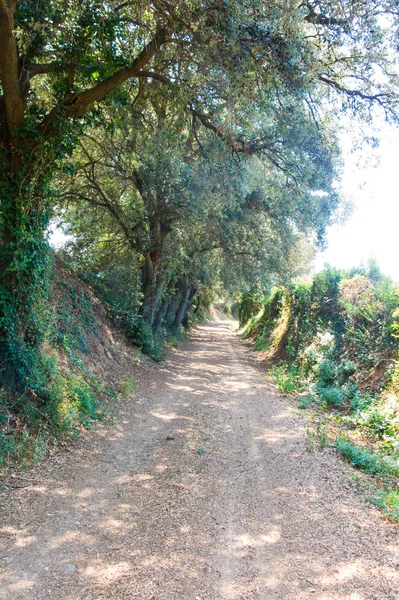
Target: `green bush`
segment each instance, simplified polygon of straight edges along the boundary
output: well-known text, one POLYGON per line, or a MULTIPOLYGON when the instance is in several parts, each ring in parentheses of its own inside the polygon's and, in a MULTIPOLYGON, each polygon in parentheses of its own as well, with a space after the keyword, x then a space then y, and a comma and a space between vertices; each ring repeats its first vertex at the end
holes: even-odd
POLYGON ((344 360, 338 365, 337 372, 338 376, 341 377, 345 378, 349 377, 354 374, 357 368, 357 366, 355 362, 350 360, 344 360))
POLYGON ((127 335, 132 343, 141 349, 143 353, 148 355, 157 362, 161 362, 164 357, 164 351, 162 341, 158 339, 155 339, 152 328, 144 319, 141 315, 130 313, 128 312, 123 314, 122 321, 127 335))
MULTIPOLYGON (((358 388, 363 377, 367 377, 376 391, 382 383, 380 364, 386 364, 387 377, 394 377, 395 370, 389 371, 389 360, 393 361, 396 352, 394 343, 398 330, 398 291, 389 279, 383 277, 375 266, 370 266, 348 271, 338 270, 330 267, 315 276, 311 283, 297 283, 276 289, 266 301, 262 315, 249 321, 245 330, 247 334, 255 339, 255 349, 276 351, 276 356, 283 359, 291 366, 288 370, 295 370, 295 387, 298 388, 298 379, 308 386, 316 384, 321 400, 331 406, 342 407, 347 399, 355 411, 359 409, 358 388)), ((284 388, 293 387, 288 383, 282 383, 284 388)))
POLYGON ((399 467, 397 461, 391 458, 384 456, 379 453, 374 453, 367 448, 360 448, 348 440, 343 437, 339 437, 336 441, 336 449, 348 459, 353 466, 366 472, 373 475, 390 475, 395 476, 399 475, 399 467))
POLYGON ((263 300, 262 295, 259 291, 251 290, 241 294, 241 297, 238 305, 236 311, 238 314, 239 326, 241 327, 250 320, 249 319, 259 312, 263 305, 263 300))
POLYGON ((92 298, 82 290, 77 290, 71 285, 65 282, 58 282, 64 292, 57 305, 55 315, 55 321, 51 336, 60 347, 69 352, 77 350, 84 354, 88 354, 89 350, 88 345, 88 336, 98 332, 99 327, 96 315, 94 309, 94 303, 92 298))
POLYGON ((325 360, 319 365, 317 374, 320 383, 326 386, 331 385, 334 381, 337 375, 337 369, 335 363, 331 360, 325 360))
POLYGON ((346 398, 344 390, 340 388, 329 386, 325 387, 321 385, 317 385, 317 391, 319 396, 322 402, 329 406, 340 408, 343 406, 346 398))
POLYGON ((275 290, 265 302, 263 313, 251 318, 244 331, 255 340, 255 348, 270 351, 270 355, 281 361, 271 369, 277 385, 284 394, 304 390, 310 394, 302 396, 298 403, 301 408, 308 408, 312 402, 321 403, 324 409, 334 410, 334 418, 353 429, 357 428, 378 442, 379 452, 373 453, 366 449, 359 449, 346 440, 337 441, 337 447, 357 467, 371 473, 393 473, 397 471, 395 460, 388 458, 388 454, 393 457, 399 444, 399 413, 394 400, 399 394, 399 364, 398 358, 399 327, 398 288, 373 265, 347 271, 328 268, 316 275, 310 283, 295 283, 275 290), (337 416, 337 409, 345 413, 337 416))
POLYGON ((13 454, 15 451, 15 441, 14 436, 4 433, 0 430, 0 471, 4 463, 8 454, 13 454))
POLYGON ((60 365, 55 355, 42 354, 40 358, 40 397, 30 387, 10 403, 3 397, 2 402, 5 411, 0 417, 0 468, 8 457, 22 465, 26 465, 44 457, 49 444, 53 443, 62 435, 78 435, 80 427, 89 427, 94 420, 102 419, 104 415, 104 400, 106 395, 112 395, 85 367, 81 360, 71 353, 67 354, 67 363, 60 365), (6 428, 5 422, 10 417, 14 422, 12 428, 6 428))
POLYGON ((270 369, 270 372, 273 377, 277 387, 282 393, 289 394, 303 389, 300 378, 300 375, 297 368, 293 365, 288 365, 282 362, 281 364, 274 366, 270 369))
POLYGON ((361 395, 357 390, 353 396, 350 402, 350 406, 354 413, 360 413, 368 408, 373 401, 372 397, 368 395, 361 395))
POLYGON ((356 420, 357 424, 367 431, 370 436, 380 439, 395 438, 398 432, 398 418, 395 412, 384 407, 381 403, 375 402, 362 411, 356 420))
POLYGON ((372 503, 382 509, 385 514, 395 520, 399 522, 399 489, 392 489, 385 490, 380 490, 372 497, 367 499, 372 503))
POLYGON ((316 399, 313 395, 310 394, 300 397, 299 408, 303 409, 307 409, 308 408, 313 404, 315 403, 316 399))
MULTIPOLYGON (((345 383, 343 386, 346 396, 350 401, 352 403, 353 399, 359 394, 359 390, 357 384, 350 381, 345 383)), ((352 404, 351 405, 352 408, 352 404)))

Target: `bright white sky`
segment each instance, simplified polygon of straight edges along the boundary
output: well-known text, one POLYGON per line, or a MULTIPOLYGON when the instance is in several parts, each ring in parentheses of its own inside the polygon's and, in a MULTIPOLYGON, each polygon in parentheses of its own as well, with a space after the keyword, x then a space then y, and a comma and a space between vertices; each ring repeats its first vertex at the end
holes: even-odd
POLYGON ((377 150, 367 149, 371 161, 359 168, 356 164, 360 154, 351 154, 349 150, 349 140, 342 138, 345 164, 343 183, 343 192, 354 204, 353 213, 343 226, 334 226, 329 229, 327 239, 328 249, 317 255, 314 266, 314 272, 320 271, 326 263, 341 268, 349 268, 365 263, 372 257, 376 260, 383 273, 391 277, 394 281, 399 282, 399 130, 382 123, 379 135, 383 138, 377 150), (379 160, 379 164, 375 167, 375 160, 379 160))

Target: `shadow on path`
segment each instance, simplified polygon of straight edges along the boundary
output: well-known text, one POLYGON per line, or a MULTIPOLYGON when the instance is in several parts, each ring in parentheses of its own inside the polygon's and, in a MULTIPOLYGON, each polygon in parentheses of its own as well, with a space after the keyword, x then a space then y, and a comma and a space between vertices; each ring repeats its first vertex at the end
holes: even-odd
POLYGON ((330 451, 313 454, 306 452, 304 422, 287 408, 285 402, 268 387, 258 366, 223 321, 199 326, 189 342, 173 352, 164 367, 142 372, 136 394, 118 408, 115 424, 100 423, 72 450, 59 452, 45 464, 30 470, 26 476, 39 479, 34 484, 1 497, 0 558, 0 598, 15 599, 137 598, 144 599, 304 599, 399 599, 399 555, 397 530, 354 493, 348 468, 330 451))

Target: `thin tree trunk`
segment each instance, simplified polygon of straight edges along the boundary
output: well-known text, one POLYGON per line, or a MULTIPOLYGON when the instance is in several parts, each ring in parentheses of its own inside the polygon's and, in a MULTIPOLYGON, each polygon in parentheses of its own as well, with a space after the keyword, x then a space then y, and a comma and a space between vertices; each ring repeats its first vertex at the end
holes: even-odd
POLYGON ((197 292, 197 288, 192 288, 190 292, 189 299, 186 307, 184 316, 182 320, 183 327, 187 330, 189 327, 189 314, 192 307, 193 298, 197 292))
POLYGON ((158 336, 162 323, 162 322, 166 315, 172 300, 174 290, 176 281, 173 279, 169 284, 166 293, 165 297, 157 313, 154 323, 154 336, 158 336))
POLYGON ((162 288, 163 280, 161 269, 162 243, 166 233, 162 231, 161 223, 158 213, 150 219, 150 230, 153 240, 151 249, 145 252, 144 255, 146 268, 143 295, 142 315, 148 324, 152 326, 162 288))
POLYGON ((172 326, 172 330, 177 333, 180 327, 186 311, 187 306, 189 301, 190 293, 191 288, 189 282, 188 277, 184 277, 182 284, 182 295, 179 306, 177 310, 175 318, 172 326))
POLYGON ((145 276, 143 290, 143 301, 141 311, 141 313, 145 321, 150 325, 152 324, 156 307, 157 286, 156 275, 156 265, 150 252, 146 252, 144 255, 145 261, 145 276))
POLYGON ((154 310, 152 323, 154 321, 159 303, 161 297, 164 284, 164 282, 163 278, 159 275, 157 278, 156 285, 156 290, 154 302, 154 310))
POLYGON ((170 301, 171 300, 170 296, 167 296, 162 302, 155 319, 153 329, 155 337, 157 337, 161 328, 162 322, 166 314, 169 307, 170 301))

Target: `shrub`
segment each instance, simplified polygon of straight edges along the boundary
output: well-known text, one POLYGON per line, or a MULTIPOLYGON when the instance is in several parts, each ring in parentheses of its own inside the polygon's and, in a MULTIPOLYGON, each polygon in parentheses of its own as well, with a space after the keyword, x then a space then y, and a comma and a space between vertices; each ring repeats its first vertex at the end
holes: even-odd
POLYGON ((67 356, 62 356, 62 363, 58 360, 57 356, 43 353, 40 358, 40 397, 31 387, 14 399, 8 413, 7 401, 3 398, 4 413, 0 415, 0 468, 8 457, 22 465, 28 464, 44 457, 50 443, 54 443, 62 435, 77 435, 81 426, 90 427, 93 420, 102 419, 105 395, 112 395, 86 368, 80 358, 75 357, 70 351, 67 356), (9 418, 12 422, 12 427, 9 427, 9 418))
POLYGON ((317 391, 321 401, 330 406, 341 408, 344 404, 346 398, 344 390, 340 388, 329 386, 325 387, 321 385, 317 385, 317 391))
POLYGON ((387 490, 379 490, 374 497, 368 498, 368 500, 381 509, 382 509, 385 514, 399 522, 399 490, 395 489, 389 489, 387 490))
POLYGON ((130 376, 126 377, 119 382, 119 393, 123 396, 121 397, 126 397, 132 395, 134 392, 136 388, 136 383, 133 375, 130 376))
POLYGON ((358 412, 360 413, 365 410, 369 407, 373 400, 371 396, 367 395, 363 396, 358 392, 356 392, 351 400, 350 405, 352 409, 355 413, 358 412))
POLYGON ((288 365, 284 363, 273 367, 270 372, 274 378, 276 385, 280 391, 286 394, 289 394, 302 389, 299 372, 297 368, 293 365, 288 365))
POLYGON ((320 364, 318 368, 318 378, 322 385, 329 385, 333 383, 336 377, 337 373, 336 367, 335 363, 331 360, 326 359, 320 364))
POLYGON ((3 465, 5 461, 8 454, 15 452, 15 441, 13 436, 7 434, 0 431, 0 470, 3 465))
POLYGON ((84 354, 88 354, 88 335, 98 332, 98 323, 94 308, 93 300, 88 294, 81 290, 76 289, 71 285, 65 282, 60 282, 59 285, 64 293, 58 300, 56 308, 53 332, 54 341, 62 348, 68 351, 77 350, 84 354))
POLYGON ((249 319, 259 312, 263 305, 263 300, 262 295, 259 291, 252 290, 242 293, 239 303, 236 309, 238 316, 239 323, 240 327, 241 327, 250 320, 249 319))
POLYGON ((128 312, 123 314, 122 320, 126 332, 131 342, 142 350, 146 354, 157 362, 161 362, 164 356, 164 352, 162 342, 154 337, 153 331, 151 327, 144 319, 141 315, 128 312))
POLYGON ((371 436, 378 439, 395 438, 399 428, 398 417, 393 410, 388 409, 380 403, 372 403, 367 409, 363 411, 357 419, 357 424, 364 428, 371 436))
POLYGON ((315 403, 315 399, 316 400, 314 396, 310 394, 304 396, 302 396, 299 403, 299 408, 303 409, 307 409, 310 406, 315 403))
POLYGON ((374 453, 367 448, 360 448, 348 440, 343 437, 339 437, 336 441, 336 449, 346 457, 353 466, 366 472, 371 474, 388 475, 397 476, 399 473, 399 467, 396 461, 387 457, 383 456, 378 453, 374 453))
POLYGON ((349 382, 348 382, 342 386, 345 391, 345 393, 346 397, 352 401, 359 393, 359 390, 357 384, 349 382))
POLYGON ((356 372, 357 366, 355 362, 350 360, 343 360, 337 367, 337 375, 339 379, 344 380, 351 376, 356 372))

